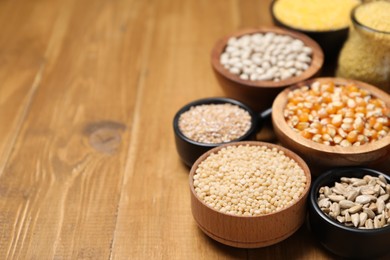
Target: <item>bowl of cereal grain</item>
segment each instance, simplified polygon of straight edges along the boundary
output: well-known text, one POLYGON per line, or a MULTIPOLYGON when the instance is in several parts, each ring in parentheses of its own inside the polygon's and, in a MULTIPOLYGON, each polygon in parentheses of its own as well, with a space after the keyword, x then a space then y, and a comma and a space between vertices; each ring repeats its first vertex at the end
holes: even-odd
POLYGON ((332 60, 336 58, 343 44, 347 38, 349 30, 350 18, 351 10, 362 2, 359 0, 330 0, 326 1, 320 0, 273 0, 270 6, 270 10, 271 16, 275 25, 302 33, 315 40, 321 47, 325 54, 325 60, 332 60))
POLYGON ((369 168, 355 167, 344 167, 340 168, 334 168, 320 175, 312 184, 309 197, 309 210, 308 221, 310 230, 313 235, 326 249, 339 256, 346 258, 354 258, 375 259, 378 257, 384 257, 383 259, 388 259, 390 251, 389 243, 390 235, 390 177, 382 172, 377 171, 369 168), (387 258, 383 255, 387 254, 387 258))
POLYGON ((247 140, 254 140, 256 136, 257 131, 262 127, 263 121, 270 117, 271 112, 270 108, 260 113, 256 113, 250 108, 242 102, 230 98, 220 97, 211 97, 195 100, 185 105, 180 109, 176 113, 173 120, 173 127, 175 138, 176 149, 181 159, 189 168, 202 154, 211 149, 225 143, 247 140))
POLYGON ((281 144, 302 156, 311 169, 312 173, 317 173, 334 167, 347 166, 367 166, 390 173, 390 95, 376 87, 360 81, 338 78, 315 78, 297 84, 285 90, 278 95, 273 104, 272 120, 275 134, 281 144))
POLYGON ((321 49, 317 43, 306 35, 276 27, 261 27, 257 28, 244 29, 230 34, 223 37, 217 41, 212 50, 211 57, 211 63, 217 79, 227 96, 242 101, 254 110, 258 112, 263 110, 271 106, 273 100, 279 92, 288 86, 312 77, 318 73, 322 67, 324 57, 321 49))
POLYGON ((311 181, 311 174, 305 162, 296 154, 281 146, 269 143, 252 141, 245 141, 222 145, 206 152, 195 162, 191 169, 189 178, 192 214, 199 227, 206 235, 219 242, 230 246, 242 248, 254 248, 270 246, 284 240, 293 234, 303 224, 306 214, 306 202, 311 181))

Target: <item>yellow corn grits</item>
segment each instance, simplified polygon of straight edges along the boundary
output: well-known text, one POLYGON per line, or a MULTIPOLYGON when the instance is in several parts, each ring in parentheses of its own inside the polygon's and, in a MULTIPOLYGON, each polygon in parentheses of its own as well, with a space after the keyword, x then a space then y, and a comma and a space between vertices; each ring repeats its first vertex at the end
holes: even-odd
POLYGON ((314 31, 322 31, 338 29, 348 27, 350 20, 350 11, 361 1, 355 0, 279 0, 274 3, 273 11, 276 18, 286 25, 299 29, 314 31))
POLYGON ((355 15, 357 21, 364 25, 373 29, 385 32, 390 32, 390 1, 374 1, 376 2, 371 2, 364 5, 358 8, 357 9, 355 15))

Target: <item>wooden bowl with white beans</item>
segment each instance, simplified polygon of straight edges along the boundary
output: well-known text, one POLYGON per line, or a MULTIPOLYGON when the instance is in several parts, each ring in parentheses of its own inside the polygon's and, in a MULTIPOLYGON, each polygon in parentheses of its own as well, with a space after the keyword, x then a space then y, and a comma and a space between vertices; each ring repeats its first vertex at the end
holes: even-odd
POLYGON ((316 175, 328 169, 343 166, 366 166, 390 174, 390 95, 376 87, 360 81, 338 78, 315 78, 297 84, 286 89, 277 96, 272 107, 272 121, 275 134, 281 144, 300 155, 308 164, 311 170, 312 174, 316 175))
POLYGON ((311 176, 309 168, 299 156, 287 149, 278 145, 263 142, 251 141, 244 141, 222 145, 212 149, 201 156, 192 166, 189 177, 192 214, 200 229, 207 235, 218 242, 231 246, 241 248, 254 248, 270 246, 287 238, 297 231, 304 222, 306 214, 307 199, 311 182, 311 176))
POLYGON ((254 110, 258 112, 270 107, 277 94, 287 87, 298 82, 308 79, 318 74, 322 67, 324 60, 324 56, 322 50, 316 42, 304 34, 277 27, 260 27, 258 28, 244 29, 230 34, 223 37, 217 41, 212 50, 211 57, 211 63, 218 81, 227 96, 241 101, 248 105, 254 110))

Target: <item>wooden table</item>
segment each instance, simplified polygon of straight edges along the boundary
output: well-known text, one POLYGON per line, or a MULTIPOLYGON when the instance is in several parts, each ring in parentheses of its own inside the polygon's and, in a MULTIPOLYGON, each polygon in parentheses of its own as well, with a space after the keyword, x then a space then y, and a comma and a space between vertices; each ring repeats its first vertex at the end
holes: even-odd
POLYGON ((224 95, 210 67, 210 51, 216 40, 223 35, 242 28, 271 24, 268 8, 270 1, 198 0, 118 0, 114 1, 102 0, 2 0, 0 7, 0 259, 329 259, 335 257, 322 249, 304 225, 296 234, 279 244, 266 248, 249 250, 232 248, 213 241, 203 234, 193 220, 190 209, 188 178, 189 169, 181 163, 175 149, 172 126, 174 113, 185 103, 199 98, 224 95))

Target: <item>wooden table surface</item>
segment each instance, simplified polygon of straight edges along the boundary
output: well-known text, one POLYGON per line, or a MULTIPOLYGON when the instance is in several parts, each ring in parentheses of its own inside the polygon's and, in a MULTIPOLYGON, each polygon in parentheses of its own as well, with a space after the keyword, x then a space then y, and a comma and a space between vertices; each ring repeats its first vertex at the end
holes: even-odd
POLYGON ((224 95, 210 67, 210 50, 218 38, 238 29, 272 24, 268 9, 270 1, 248 0, 153 0, 82 0, 1 0, 0 8, 0 259, 328 259, 335 258, 319 245, 304 225, 297 233, 279 244, 265 248, 248 250, 228 247, 211 240, 199 230, 191 214, 188 181, 189 169, 180 161, 175 148, 172 126, 173 115, 182 105, 199 98, 224 95))

